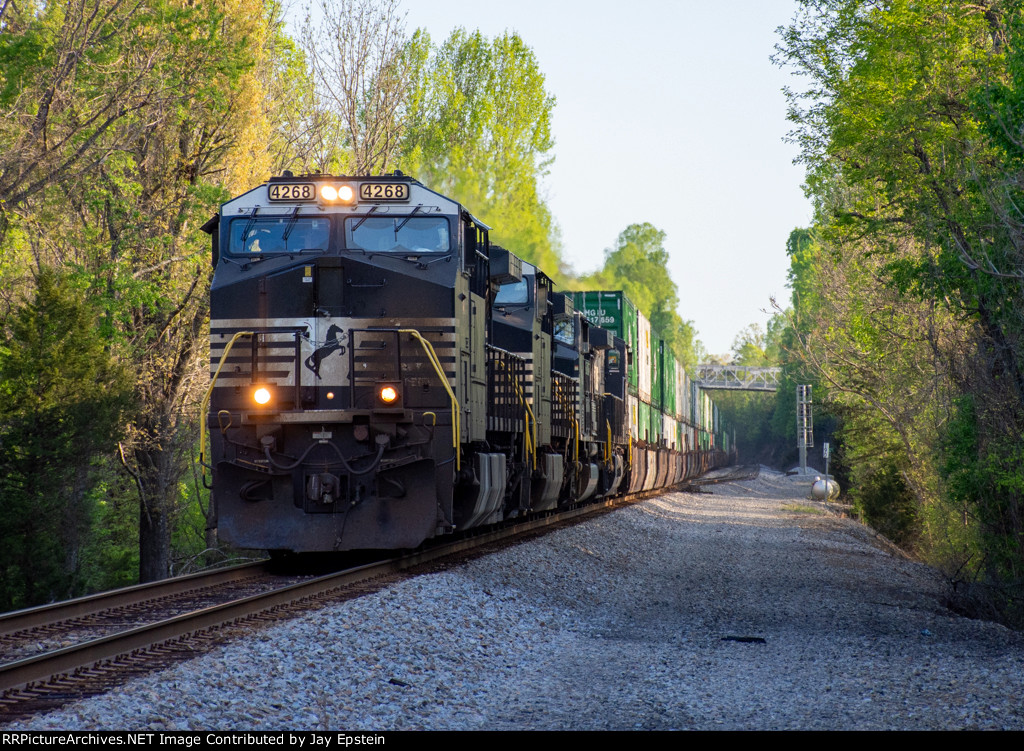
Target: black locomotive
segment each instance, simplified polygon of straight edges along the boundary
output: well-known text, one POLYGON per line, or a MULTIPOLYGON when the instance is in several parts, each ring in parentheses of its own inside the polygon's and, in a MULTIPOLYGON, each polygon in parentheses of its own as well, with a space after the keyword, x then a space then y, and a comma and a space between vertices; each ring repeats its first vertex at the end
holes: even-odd
MULTIPOLYGON (((489 229, 460 205, 398 172, 378 177, 281 176, 228 202, 204 228, 211 234, 215 270, 211 291, 211 383, 205 404, 210 438, 202 460, 210 469, 221 538, 242 547, 298 552, 416 547, 428 538, 614 494, 670 486, 727 459, 727 441, 705 395, 676 378, 674 399, 645 396, 636 324, 603 329, 574 308, 579 295, 557 293, 545 273, 489 242, 489 229)), ((663 393, 672 377, 663 348, 649 358, 663 393)))

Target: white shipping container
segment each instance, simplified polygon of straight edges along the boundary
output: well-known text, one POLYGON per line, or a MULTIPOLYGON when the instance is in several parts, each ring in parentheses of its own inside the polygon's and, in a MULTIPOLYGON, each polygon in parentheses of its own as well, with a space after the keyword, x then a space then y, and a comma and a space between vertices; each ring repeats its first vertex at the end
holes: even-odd
POLYGON ((663 414, 662 419, 663 424, 662 433, 665 446, 671 449, 678 448, 677 443, 678 440, 677 435, 678 430, 676 421, 671 415, 663 414))
POLYGON ((639 351, 636 356, 638 357, 638 392, 641 400, 647 403, 651 403, 651 366, 652 360, 651 337, 651 330, 650 323, 643 313, 638 310, 637 316, 638 324, 638 347, 639 351))

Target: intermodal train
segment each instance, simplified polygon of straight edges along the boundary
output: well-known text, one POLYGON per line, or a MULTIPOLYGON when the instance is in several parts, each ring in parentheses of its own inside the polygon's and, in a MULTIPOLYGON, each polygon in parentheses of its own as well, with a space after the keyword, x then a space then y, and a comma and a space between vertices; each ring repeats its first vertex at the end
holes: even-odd
POLYGON ((379 176, 281 175, 225 203, 204 228, 212 237, 213 274, 210 305, 211 382, 203 406, 209 438, 203 438, 202 461, 209 473, 221 539, 241 547, 296 552, 415 548, 428 539, 603 497, 669 487, 729 460, 730 440, 708 395, 693 385, 648 320, 621 292, 559 292, 546 273, 489 241, 490 229, 460 204, 397 172, 379 176))

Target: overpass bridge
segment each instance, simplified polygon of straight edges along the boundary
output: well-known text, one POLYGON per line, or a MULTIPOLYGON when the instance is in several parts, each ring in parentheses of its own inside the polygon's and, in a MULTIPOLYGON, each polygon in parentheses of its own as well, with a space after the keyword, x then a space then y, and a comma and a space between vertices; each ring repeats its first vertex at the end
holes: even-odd
POLYGON ((774 392, 778 390, 781 367, 750 367, 735 365, 721 365, 705 364, 696 366, 696 381, 703 389, 738 390, 774 392))

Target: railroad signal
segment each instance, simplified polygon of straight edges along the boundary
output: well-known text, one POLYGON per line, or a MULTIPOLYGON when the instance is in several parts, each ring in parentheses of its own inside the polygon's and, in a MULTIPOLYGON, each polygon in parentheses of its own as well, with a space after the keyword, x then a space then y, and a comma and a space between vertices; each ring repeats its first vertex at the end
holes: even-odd
POLYGON ((806 474, 807 470, 806 463, 806 451, 808 447, 813 447, 812 387, 811 385, 796 385, 797 446, 799 451, 801 474, 806 474))

